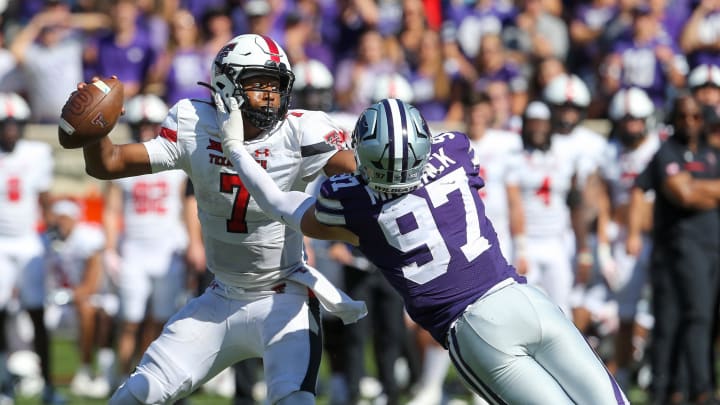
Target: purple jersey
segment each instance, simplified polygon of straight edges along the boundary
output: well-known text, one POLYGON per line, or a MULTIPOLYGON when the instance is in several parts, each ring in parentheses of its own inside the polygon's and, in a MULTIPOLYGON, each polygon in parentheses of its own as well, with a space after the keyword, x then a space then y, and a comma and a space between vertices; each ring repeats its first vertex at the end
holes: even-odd
POLYGON ((444 345, 446 334, 453 322, 473 303, 499 282, 511 278, 519 282, 526 282, 507 262, 501 254, 496 234, 491 223, 485 215, 485 208, 477 191, 485 185, 479 175, 468 138, 462 133, 448 132, 433 137, 432 153, 423 173, 423 186, 408 194, 393 196, 373 191, 356 175, 333 176, 322 185, 316 207, 316 215, 319 221, 331 225, 342 225, 359 236, 360 249, 367 258, 378 267, 393 286, 402 296, 408 313, 413 320, 430 332, 437 341, 444 345))
POLYGON ((620 55, 622 60, 622 84, 624 88, 635 86, 645 90, 657 108, 664 105, 668 80, 661 63, 655 56, 655 48, 659 46, 666 46, 674 52, 675 56, 672 62, 681 72, 687 73, 687 62, 684 56, 678 49, 673 40, 663 33, 644 43, 636 43, 631 37, 617 42, 614 48, 614 52, 620 55))
POLYGON ((447 102, 436 96, 435 82, 433 77, 427 76, 416 70, 410 73, 407 78, 413 89, 413 103, 427 121, 438 122, 444 120, 447 113, 447 102))
POLYGON ((517 66, 511 63, 504 63, 498 70, 491 72, 481 72, 479 77, 473 85, 474 90, 478 92, 484 91, 491 82, 498 81, 502 81, 507 83, 511 92, 523 92, 528 90, 528 84, 526 79, 522 74, 517 66))
POLYGON ((197 85, 198 80, 210 82, 210 69, 209 56, 200 50, 196 50, 179 50, 174 54, 169 71, 166 77, 166 100, 169 105, 173 105, 183 98, 195 98, 199 99, 209 97, 208 89, 197 85))
POLYGON ((150 68, 155 62, 156 56, 150 40, 145 31, 139 29, 135 31, 135 36, 129 44, 118 45, 115 41, 115 35, 111 33, 98 40, 97 74, 101 76, 117 75, 118 79, 124 82, 137 83, 143 83, 147 73, 150 68))

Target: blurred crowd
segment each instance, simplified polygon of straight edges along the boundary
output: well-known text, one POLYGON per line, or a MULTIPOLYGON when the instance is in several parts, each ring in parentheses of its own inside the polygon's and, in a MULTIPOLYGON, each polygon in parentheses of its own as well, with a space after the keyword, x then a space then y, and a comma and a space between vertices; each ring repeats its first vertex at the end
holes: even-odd
MULTIPOLYGON (((182 98, 208 98, 208 90, 196 82, 210 82, 215 55, 235 34, 254 33, 270 36, 286 50, 295 76, 292 107, 326 111, 348 135, 358 114, 376 100, 393 96, 414 104, 434 129, 464 131, 471 137, 486 186, 482 195, 506 257, 530 282, 544 288, 586 336, 624 388, 646 388, 656 403, 711 403, 718 387, 712 346, 718 347, 718 295, 720 291, 718 183, 708 185, 711 203, 700 204, 684 191, 664 199, 666 178, 683 171, 711 180, 720 179, 715 159, 720 140, 720 0, 158 0, 1 0, 2 24, 0 31, 0 119, 3 131, 0 147, 0 259, 34 277, 2 277, 0 282, 18 288, 0 288, 0 322, 8 322, 21 307, 29 310, 34 331, 32 349, 39 357, 43 403, 62 403, 49 374, 47 323, 53 329, 63 321, 62 308, 73 308, 82 363, 71 384, 74 395, 103 398, 137 362, 137 356, 187 296, 195 295, 209 283, 190 185, 179 174, 141 180, 108 182, 103 222, 94 228, 82 221, 81 205, 49 195, 52 159, 45 145, 21 146, 23 123, 56 124, 65 101, 79 82, 115 75, 124 83, 127 123, 136 142, 157 135, 168 108, 182 98), (663 163, 655 155, 669 139, 683 140, 679 155, 686 162, 665 175, 640 174, 663 163), (12 226, 21 214, 42 223, 44 248, 12 226), (663 252, 697 242, 693 247, 662 258, 650 252, 664 238, 663 252), (41 152, 51 168, 26 167, 17 162, 36 161, 41 152), (23 212, 13 208, 23 191, 33 197, 23 212), (651 277, 655 264, 674 276, 661 280, 651 277), (22 285, 48 286, 47 290, 25 296, 22 285), (18 185, 32 171, 41 171, 28 187, 18 185), (673 274, 685 265, 694 282, 673 274), (165 219, 154 222, 137 219, 146 212, 165 219), (654 200, 672 200, 673 208, 652 206, 654 200), (700 238, 691 219, 702 213, 700 238), (677 269, 668 263, 693 252, 677 269), (135 273, 141 268, 153 276, 146 282, 135 273), (654 342, 664 353, 650 355, 654 342), (604 122, 594 130, 583 122, 604 122)), ((336 319, 326 319, 325 338, 330 377, 324 384, 332 404, 397 403, 402 396, 415 405, 441 404, 454 394, 444 382, 450 365, 444 350, 404 316, 401 300, 363 255, 343 244, 307 240, 308 260, 356 299, 367 300, 370 315, 359 324, 344 328, 336 319), (372 335, 374 370, 366 370, 363 351, 372 335), (377 377, 376 388, 362 377, 373 374, 377 377)), ((261 364, 249 362, 235 366, 232 388, 235 404, 255 403, 261 364)), ((14 339, 0 338, 0 405, 9 404, 17 386, 5 371, 14 339)))

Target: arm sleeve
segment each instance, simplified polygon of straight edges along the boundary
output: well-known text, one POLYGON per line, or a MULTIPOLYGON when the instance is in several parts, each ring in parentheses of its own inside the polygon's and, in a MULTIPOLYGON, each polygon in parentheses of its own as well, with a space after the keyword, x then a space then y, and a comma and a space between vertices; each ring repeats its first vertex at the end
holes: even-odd
POLYGON ((225 154, 229 158, 242 181, 244 185, 253 197, 258 205, 268 216, 289 226, 293 229, 301 232, 301 220, 307 209, 315 205, 315 197, 300 191, 282 192, 266 171, 253 159, 244 147, 236 147, 225 150, 225 154))
POLYGON ((304 113, 297 125, 301 132, 300 148, 302 159, 300 177, 306 181, 314 179, 323 169, 331 157, 338 151, 346 148, 346 133, 335 123, 331 119, 328 115, 322 112, 314 111, 309 111, 304 113))
POLYGON ((178 163, 182 156, 182 150, 179 145, 180 123, 179 114, 179 103, 172 107, 172 108, 163 122, 159 133, 157 137, 144 143, 148 153, 153 173, 179 168, 178 163))

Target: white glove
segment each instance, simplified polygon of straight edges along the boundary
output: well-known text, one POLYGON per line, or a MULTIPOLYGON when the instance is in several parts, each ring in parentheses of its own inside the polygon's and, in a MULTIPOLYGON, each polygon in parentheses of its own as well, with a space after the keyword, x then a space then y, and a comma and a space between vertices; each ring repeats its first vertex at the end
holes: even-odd
POLYGON ((222 92, 214 91, 213 96, 216 107, 216 113, 224 153, 228 156, 231 150, 239 150, 244 147, 244 131, 242 113, 240 110, 240 104, 234 96, 225 97, 222 92))
POLYGON ((600 270, 608 285, 612 291, 618 291, 622 286, 616 262, 612 254, 611 246, 607 243, 600 243, 597 248, 598 262, 600 270))

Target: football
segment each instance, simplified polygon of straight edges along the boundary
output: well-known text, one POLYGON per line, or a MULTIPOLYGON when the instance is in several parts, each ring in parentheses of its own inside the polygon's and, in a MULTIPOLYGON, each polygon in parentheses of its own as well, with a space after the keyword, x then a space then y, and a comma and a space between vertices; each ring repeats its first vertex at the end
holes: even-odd
POLYGON ((112 130, 121 114, 124 100, 122 82, 115 77, 97 80, 72 93, 62 109, 58 130, 59 141, 62 147, 69 149, 84 147, 98 141, 105 136, 112 130))

